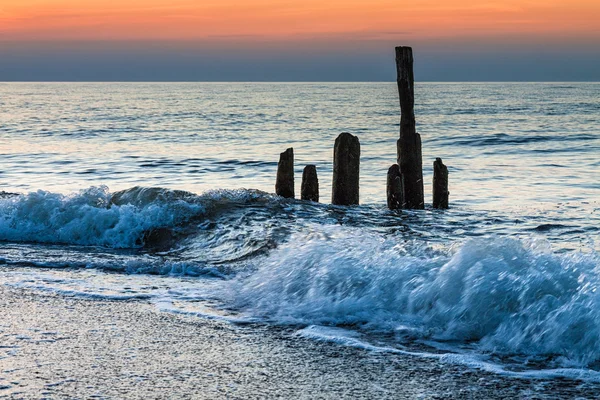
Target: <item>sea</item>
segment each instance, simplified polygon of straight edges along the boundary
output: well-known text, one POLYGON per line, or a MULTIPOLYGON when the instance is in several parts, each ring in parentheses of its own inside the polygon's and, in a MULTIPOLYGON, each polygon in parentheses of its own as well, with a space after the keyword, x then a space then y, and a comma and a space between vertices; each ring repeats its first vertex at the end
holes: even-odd
POLYGON ((600 382, 600 83, 416 83, 415 88, 417 129, 422 137, 426 210, 388 210, 386 206, 386 173, 396 159, 400 112, 396 84, 391 83, 0 83, 0 285, 98 300, 150 302, 158 311, 240 323, 254 323, 295 328, 299 337, 330 341, 384 354, 408 354, 461 364, 508 376, 581 379, 600 382), (331 206, 332 157, 335 138, 346 131, 360 139, 360 206, 331 206), (296 199, 284 199, 273 194, 279 153, 294 148, 296 199), (449 168, 450 209, 438 210, 431 208, 432 163, 439 156, 449 168), (320 187, 320 203, 299 200, 302 171, 307 164, 316 164, 320 187))

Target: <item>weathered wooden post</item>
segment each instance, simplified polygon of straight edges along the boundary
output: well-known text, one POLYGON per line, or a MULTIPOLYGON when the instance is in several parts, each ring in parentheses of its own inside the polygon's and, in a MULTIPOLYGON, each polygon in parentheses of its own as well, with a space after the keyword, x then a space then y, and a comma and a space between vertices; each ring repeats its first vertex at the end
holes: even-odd
POLYGON ((397 142, 397 149, 398 163, 402 176, 404 209, 424 209, 424 203, 421 139, 416 131, 414 109, 414 89, 413 56, 411 47, 400 46, 395 48, 396 53, 397 81, 401 111, 400 138, 397 142))
POLYGON ((360 153, 360 145, 358 137, 345 132, 339 135, 335 141, 333 163, 333 176, 332 203, 335 205, 355 205, 359 204, 359 175, 360 153))
POLYGON ((288 148, 285 152, 281 153, 278 166, 275 189, 277 195, 287 198, 295 198, 294 183, 294 159, 293 148, 288 148))
POLYGON ((403 208, 403 196, 402 177, 400 173, 400 168, 398 164, 394 164, 388 169, 387 180, 387 200, 388 208, 392 210, 399 209, 403 208))
POLYGON ((440 209, 445 209, 449 208, 449 201, 448 178, 448 169, 443 163, 441 158, 436 158, 433 164, 434 173, 433 176, 433 207, 440 209))
POLYGON ((301 200, 307 200, 317 202, 319 201, 319 186, 318 181, 317 170, 315 165, 307 165, 303 171, 301 187, 301 200))

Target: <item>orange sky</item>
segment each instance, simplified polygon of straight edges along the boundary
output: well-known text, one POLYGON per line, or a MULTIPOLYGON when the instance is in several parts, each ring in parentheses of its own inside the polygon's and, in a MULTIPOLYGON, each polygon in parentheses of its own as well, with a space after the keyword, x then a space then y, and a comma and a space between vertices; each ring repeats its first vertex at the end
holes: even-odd
POLYGON ((373 0, 369 1, 345 0, 99 0, 0 0, 0 40, 20 41, 57 40, 232 40, 243 41, 304 39, 315 40, 326 38, 373 40, 409 38, 413 39, 505 37, 518 38, 522 35, 550 41, 568 38, 600 39, 600 0, 559 0, 502 1, 448 0, 444 1, 422 0, 373 0))

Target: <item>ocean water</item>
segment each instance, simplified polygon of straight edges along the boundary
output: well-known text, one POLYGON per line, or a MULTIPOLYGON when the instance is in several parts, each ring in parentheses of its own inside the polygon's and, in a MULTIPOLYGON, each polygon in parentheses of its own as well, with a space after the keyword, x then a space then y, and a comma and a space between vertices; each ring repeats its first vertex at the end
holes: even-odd
POLYGON ((366 348, 371 351, 416 354, 515 376, 559 376, 600 381, 600 83, 416 84, 416 123, 422 136, 426 203, 431 203, 432 160, 442 156, 450 172, 450 210, 386 211, 385 187, 387 168, 394 163, 399 126, 398 97, 394 83, 227 84, 0 83, 0 244, 0 284, 99 299, 151 301, 159 310, 233 321, 252 321, 293 326, 300 336, 366 348), (332 146, 336 136, 345 130, 358 136, 361 142, 360 207, 331 207, 332 146), (278 198, 273 193, 278 155, 288 147, 295 147, 297 195, 304 164, 317 164, 322 200, 321 204, 278 198))

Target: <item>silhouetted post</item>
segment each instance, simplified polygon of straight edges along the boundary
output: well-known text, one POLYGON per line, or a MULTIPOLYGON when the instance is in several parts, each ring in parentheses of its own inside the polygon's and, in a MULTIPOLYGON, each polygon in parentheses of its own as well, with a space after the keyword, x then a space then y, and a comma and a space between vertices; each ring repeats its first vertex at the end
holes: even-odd
POLYGON ((388 208, 392 210, 399 209, 403 208, 403 198, 402 177, 400 172, 400 168, 398 164, 394 164, 388 169, 387 178, 387 200, 388 208))
POLYGON ((441 158, 436 158, 433 164, 434 173, 433 178, 433 207, 440 209, 447 209, 449 206, 448 174, 448 169, 443 163, 441 158))
POLYGON ((359 175, 360 153, 360 146, 359 139, 355 136, 348 133, 341 133, 335 141, 334 149, 332 201, 333 205, 355 205, 359 204, 359 175))
POLYGON ((401 112, 400 137, 397 143, 398 162, 402 176, 404 208, 411 209, 424 209, 424 203, 421 140, 420 136, 416 131, 414 111, 414 89, 413 56, 411 47, 400 46, 395 48, 396 54, 397 80, 401 112))
POLYGON ((277 195, 287 198, 295 198, 294 183, 294 161, 293 148, 288 148, 286 151, 280 154, 280 158, 278 163, 278 167, 275 187, 277 195))
POLYGON ((319 201, 319 186, 318 181, 317 170, 315 165, 307 165, 303 171, 301 187, 301 200, 307 200, 317 202, 319 201))

